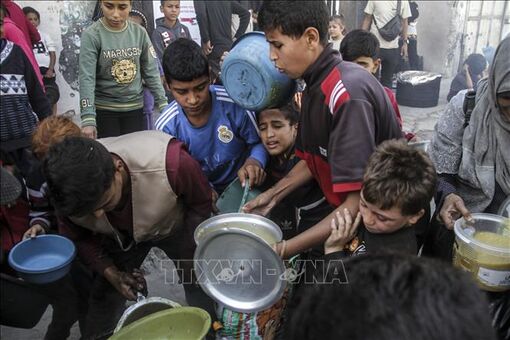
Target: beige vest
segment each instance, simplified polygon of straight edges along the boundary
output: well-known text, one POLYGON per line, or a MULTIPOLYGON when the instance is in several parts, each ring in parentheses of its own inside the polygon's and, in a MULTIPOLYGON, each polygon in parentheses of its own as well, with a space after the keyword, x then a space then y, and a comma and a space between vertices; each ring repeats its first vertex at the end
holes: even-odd
MULTIPOLYGON (((169 184, 166 169, 166 153, 168 144, 173 137, 167 134, 157 131, 141 131, 117 137, 100 139, 99 141, 112 153, 120 157, 129 170, 132 194, 133 232, 133 238, 136 243, 163 238, 171 233, 176 225, 181 225, 183 218, 183 208, 169 184)), ((122 249, 127 250, 132 246, 119 231, 110 224, 105 213, 99 219, 92 214, 79 218, 70 218, 73 222, 83 227, 98 233, 106 234, 117 240, 122 249)))

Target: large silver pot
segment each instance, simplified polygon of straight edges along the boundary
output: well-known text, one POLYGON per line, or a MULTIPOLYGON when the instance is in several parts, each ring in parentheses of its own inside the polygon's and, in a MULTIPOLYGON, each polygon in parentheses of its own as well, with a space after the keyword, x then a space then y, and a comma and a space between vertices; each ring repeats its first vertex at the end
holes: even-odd
POLYGON ((213 217, 200 224, 194 235, 197 246, 194 257, 194 267, 198 282, 206 293, 218 302, 235 311, 247 313, 260 311, 272 305, 281 298, 286 286, 286 282, 284 274, 285 267, 281 258, 272 250, 271 245, 282 240, 282 233, 279 227, 273 222, 261 216, 241 213, 232 213, 213 217))
POLYGON ((283 236, 282 232, 278 225, 272 221, 262 216, 253 214, 241 213, 229 213, 216 216, 208 219, 201 223, 196 229, 194 235, 194 239, 197 245, 201 242, 200 241, 210 234, 220 230, 225 231, 229 231, 244 230, 257 236, 270 245, 281 241, 283 236))

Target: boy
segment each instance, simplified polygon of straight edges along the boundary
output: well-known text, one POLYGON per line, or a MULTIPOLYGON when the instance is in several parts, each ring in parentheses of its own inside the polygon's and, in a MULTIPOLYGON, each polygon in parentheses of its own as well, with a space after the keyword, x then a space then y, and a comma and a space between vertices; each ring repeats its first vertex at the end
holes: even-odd
POLYGON ((424 216, 428 206, 435 192, 437 177, 433 163, 423 151, 410 147, 404 140, 391 140, 381 143, 369 159, 363 180, 363 186, 361 190, 358 215, 354 222, 348 210, 344 210, 343 214, 336 212, 336 219, 331 219, 331 234, 325 243, 325 254, 330 254, 336 252, 342 252, 347 244, 346 253, 355 255, 383 250, 388 250, 416 255, 418 248, 413 226, 424 216), (359 229, 355 238, 355 232, 359 225, 359 229))
POLYGON ((165 52, 163 60, 163 69, 171 92, 175 99, 163 112, 156 122, 156 128, 173 136, 182 141, 187 147, 191 155, 199 162, 215 191, 220 194, 238 175, 243 186, 248 178, 250 187, 262 184, 265 175, 264 170, 268 157, 259 137, 255 114, 238 106, 228 95, 222 86, 209 85, 210 81, 209 64, 199 45, 191 40, 181 38, 170 45, 165 52))
MULTIPOLYGON (((321 1, 265 1, 259 13, 258 21, 270 45, 270 56, 279 70, 294 79, 303 78, 307 86, 302 99, 302 107, 296 144, 296 153, 302 160, 278 183, 245 206, 245 211, 266 215, 272 207, 297 188, 313 178, 317 180, 328 202, 340 212, 347 208, 355 215, 358 211, 359 197, 364 169, 369 157, 377 145, 384 140, 401 137, 401 132, 393 108, 382 87, 373 76, 352 63, 343 62, 340 53, 327 44, 329 12, 326 4, 321 1)), ((330 215, 319 223, 288 241, 276 245, 277 251, 287 257, 320 244, 330 235, 330 220, 335 215, 330 215)))
POLYGON ((341 15, 335 15, 330 18, 328 31, 330 37, 329 42, 333 44, 333 48, 339 51, 341 42, 344 37, 345 28, 344 21, 344 17, 341 15))
POLYGON ((192 39, 188 28, 178 20, 180 12, 180 0, 161 0, 160 10, 165 16, 156 20, 156 28, 152 34, 152 41, 158 57, 160 61, 162 61, 164 52, 167 46, 177 39, 180 38, 192 39))
POLYGON ((51 147, 45 159, 43 167, 50 195, 56 211, 61 218, 59 226, 60 232, 75 242, 81 260, 94 271, 87 318, 87 333, 82 336, 87 339, 107 334, 113 330, 125 307, 125 299, 136 300, 138 292, 146 292, 145 281, 138 268, 153 245, 163 250, 171 260, 181 260, 176 265, 180 267, 178 273, 184 283, 184 290, 188 304, 206 309, 214 315, 212 302, 192 279, 192 260, 195 247, 193 236, 194 228, 211 215, 211 194, 209 185, 196 161, 189 156, 181 142, 166 134, 155 131, 143 131, 117 137, 95 140, 83 137, 69 137, 51 147))
MULTIPOLYGON (((340 50, 343 60, 353 62, 363 67, 372 74, 377 77, 377 73, 381 64, 379 56, 380 51, 378 38, 373 33, 359 29, 350 32, 345 36, 340 45, 340 50)), ((392 90, 387 87, 383 86, 385 91, 389 98, 397 116, 398 121, 401 127, 402 125, 402 120, 397 101, 392 90)))
MULTIPOLYGON (((38 42, 33 44, 33 51, 36 59, 39 65, 39 69, 43 79, 46 95, 52 107, 52 113, 56 115, 57 109, 57 102, 60 96, 58 85, 56 83, 55 67, 56 61, 56 49, 55 44, 49 35, 41 31, 38 31, 42 39, 38 42)), ((40 24, 40 15, 38 11, 31 7, 26 7, 22 8, 26 17, 31 24, 37 29, 40 24)))

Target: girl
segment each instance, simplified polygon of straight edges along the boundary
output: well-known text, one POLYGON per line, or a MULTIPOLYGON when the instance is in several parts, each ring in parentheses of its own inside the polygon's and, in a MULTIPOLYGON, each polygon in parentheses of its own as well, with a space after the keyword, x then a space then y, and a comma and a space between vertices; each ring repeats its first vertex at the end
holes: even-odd
POLYGON ((153 94, 157 106, 160 111, 167 103, 156 61, 156 55, 147 33, 143 27, 128 20, 133 0, 101 0, 102 17, 83 32, 81 42, 79 68, 81 118, 82 122, 82 132, 89 137, 109 137, 144 130, 146 126, 143 113, 143 94, 142 79, 153 94))
POLYGON ((333 44, 333 48, 339 51, 341 42, 345 34, 345 30, 344 19, 343 15, 334 15, 330 18, 329 25, 329 29, 328 29, 330 37, 329 42, 333 44))

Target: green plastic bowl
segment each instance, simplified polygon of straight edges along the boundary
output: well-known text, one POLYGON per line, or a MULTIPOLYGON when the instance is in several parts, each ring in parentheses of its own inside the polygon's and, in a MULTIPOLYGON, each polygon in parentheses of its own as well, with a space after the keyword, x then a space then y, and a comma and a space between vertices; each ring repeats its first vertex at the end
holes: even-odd
MULTIPOLYGON (((240 206, 244 191, 244 188, 242 188, 238 177, 223 191, 223 192, 217 200, 216 205, 221 215, 222 214, 231 213, 235 213, 239 212, 240 206)), ((247 196, 246 203, 255 198, 262 192, 257 189, 250 188, 247 196)))
POLYGON ((210 316, 205 310, 194 307, 178 307, 154 313, 138 320, 121 329, 108 339, 113 340, 135 339, 140 340, 196 340, 203 339, 208 332, 211 325, 211 320, 210 316))

